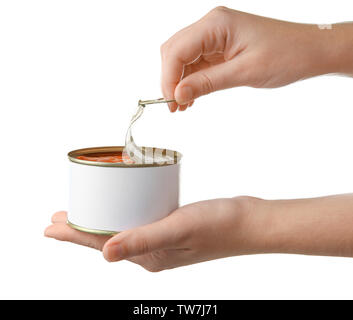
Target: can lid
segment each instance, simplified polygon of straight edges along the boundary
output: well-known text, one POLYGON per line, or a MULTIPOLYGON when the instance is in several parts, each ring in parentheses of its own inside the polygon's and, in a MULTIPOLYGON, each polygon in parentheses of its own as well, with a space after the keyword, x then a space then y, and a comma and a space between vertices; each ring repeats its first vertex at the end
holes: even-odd
POLYGON ((86 148, 74 150, 68 153, 68 157, 70 161, 80 164, 95 166, 106 167, 122 167, 126 168, 147 167, 156 167, 174 165, 179 163, 182 156, 179 152, 165 149, 155 148, 141 147, 143 154, 148 153, 158 153, 158 155, 164 155, 168 154, 169 158, 172 154, 174 159, 173 161, 147 163, 143 161, 139 163, 111 162, 95 161, 97 160, 91 161, 92 160, 79 159, 80 156, 92 157, 107 156, 112 155, 118 153, 123 153, 125 147, 121 146, 107 146, 105 147, 96 147, 86 148))

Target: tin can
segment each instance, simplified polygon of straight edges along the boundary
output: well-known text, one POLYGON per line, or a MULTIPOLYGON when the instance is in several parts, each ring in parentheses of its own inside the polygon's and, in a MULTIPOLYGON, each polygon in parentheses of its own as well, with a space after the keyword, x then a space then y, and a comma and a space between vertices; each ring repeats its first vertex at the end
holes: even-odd
MULTIPOLYGON (((179 160, 171 164, 133 164, 97 162, 78 159, 79 156, 95 156, 111 154, 118 152, 122 152, 124 147, 101 147, 81 149, 72 151, 68 154, 70 162, 70 188, 68 218, 67 223, 72 227, 81 231, 97 234, 111 235, 129 229, 154 222, 165 217, 178 208, 179 204, 179 177, 180 165, 179 160)), ((165 150, 154 148, 158 152, 165 152, 165 150)))

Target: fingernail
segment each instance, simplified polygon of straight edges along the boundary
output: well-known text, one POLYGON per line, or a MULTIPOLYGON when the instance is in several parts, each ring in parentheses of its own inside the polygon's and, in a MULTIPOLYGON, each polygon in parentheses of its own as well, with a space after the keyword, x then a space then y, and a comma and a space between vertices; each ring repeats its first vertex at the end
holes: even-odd
POLYGON ((172 111, 172 113, 176 111, 178 107, 176 103, 174 102, 170 102, 169 104, 168 102, 168 106, 171 113, 172 111))
POLYGON ((193 91, 191 87, 187 86, 186 86, 181 89, 181 94, 180 101, 177 102, 181 105, 184 105, 188 103, 189 102, 193 99, 193 91))
POLYGON ((183 112, 184 111, 186 110, 187 106, 188 105, 181 105, 183 106, 179 106, 179 111, 183 112))

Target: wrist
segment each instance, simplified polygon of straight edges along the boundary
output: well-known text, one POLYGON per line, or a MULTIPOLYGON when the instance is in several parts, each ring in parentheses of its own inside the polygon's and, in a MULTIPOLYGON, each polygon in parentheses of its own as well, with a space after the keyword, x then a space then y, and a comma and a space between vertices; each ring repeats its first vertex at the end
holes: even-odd
POLYGON ((320 75, 337 73, 340 74, 353 75, 353 23, 340 23, 342 24, 324 25, 310 25, 310 31, 312 40, 311 47, 308 51, 309 58, 308 59, 309 64, 307 69, 308 73, 308 77, 320 75))
POLYGON ((296 200, 267 200, 250 197, 243 198, 243 227, 246 240, 245 240, 247 252, 252 254, 273 253, 300 253, 295 249, 296 245, 295 242, 300 231, 300 222, 296 221, 296 200))
POLYGON ((253 197, 243 196, 235 198, 237 204, 238 210, 241 214, 240 227, 235 235, 234 244, 235 242, 235 255, 242 254, 257 254, 278 252, 278 240, 276 239, 278 235, 274 227, 276 223, 277 216, 273 209, 274 202, 253 197), (241 250, 239 250, 239 244, 241 244, 241 250))
POLYGON ((256 234, 257 243, 256 245, 260 253, 285 253, 288 251, 286 237, 286 231, 285 220, 283 220, 283 216, 281 215, 280 202, 282 201, 276 200, 271 200, 255 199, 253 203, 251 214, 251 218, 255 221, 258 226, 256 234))

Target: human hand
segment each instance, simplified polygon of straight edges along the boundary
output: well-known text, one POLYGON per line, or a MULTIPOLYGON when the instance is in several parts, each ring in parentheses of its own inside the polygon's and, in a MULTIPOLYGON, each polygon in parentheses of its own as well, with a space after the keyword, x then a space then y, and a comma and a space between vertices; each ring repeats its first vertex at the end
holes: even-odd
POLYGON ((73 229, 66 224, 67 217, 65 212, 59 212, 53 215, 52 220, 53 224, 45 230, 45 236, 90 247, 103 251, 104 257, 111 262, 126 259, 140 265, 150 271, 159 271, 209 260, 237 255, 256 253, 262 252, 263 241, 261 239, 262 232, 256 227, 261 225, 261 218, 258 224, 252 223, 250 219, 252 208, 252 202, 255 198, 240 197, 228 199, 221 199, 198 202, 180 208, 166 218, 149 225, 122 232, 112 237, 89 234, 73 229))
POLYGON ((65 212, 57 212, 52 218, 53 224, 45 230, 45 236, 90 247, 103 251, 104 257, 111 262, 125 259, 138 264, 150 271, 159 271, 224 257, 249 254, 270 253, 285 253, 353 257, 353 234, 352 230, 353 220, 353 194, 346 194, 319 198, 287 200, 265 200, 249 197, 241 197, 226 199, 220 199, 198 202, 181 207, 164 219, 148 225, 122 232, 112 237, 95 235, 82 232, 73 229, 66 224, 67 217, 65 212))
POLYGON ((353 49, 353 24, 341 24, 333 25, 331 29, 321 28, 317 25, 293 23, 271 19, 233 10, 223 7, 217 7, 197 22, 178 32, 162 45, 161 49, 162 65, 162 91, 165 98, 170 99, 176 99, 176 103, 169 103, 169 107, 172 112, 176 111, 178 107, 181 112, 192 104, 194 99, 203 95, 219 90, 240 86, 249 86, 257 88, 273 88, 283 86, 302 79, 329 73, 340 73, 353 74, 353 63, 351 53, 353 49))

